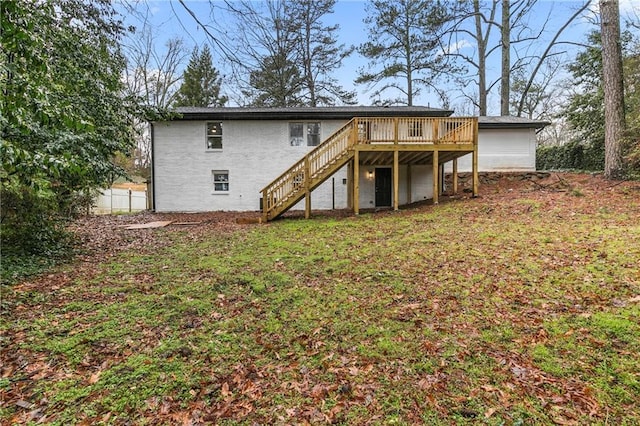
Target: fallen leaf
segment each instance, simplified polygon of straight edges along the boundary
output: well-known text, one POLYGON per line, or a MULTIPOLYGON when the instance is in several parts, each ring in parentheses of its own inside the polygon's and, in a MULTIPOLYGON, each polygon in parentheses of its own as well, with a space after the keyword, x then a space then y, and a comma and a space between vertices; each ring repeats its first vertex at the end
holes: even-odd
POLYGON ((490 418, 497 410, 498 409, 494 407, 490 407, 484 414, 485 418, 490 418))
POLYGON ((101 371, 98 371, 90 375, 88 382, 89 382, 89 384, 95 384, 99 380, 101 373, 101 371))

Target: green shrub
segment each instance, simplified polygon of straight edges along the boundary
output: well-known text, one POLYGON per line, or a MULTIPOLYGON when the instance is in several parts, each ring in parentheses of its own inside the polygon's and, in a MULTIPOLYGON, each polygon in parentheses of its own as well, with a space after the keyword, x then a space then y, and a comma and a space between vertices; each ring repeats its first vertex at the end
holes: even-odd
POLYGON ((536 153, 536 164, 538 170, 572 170, 601 171, 604 167, 604 146, 600 143, 584 144, 579 141, 573 141, 566 144, 558 146, 539 146, 536 153))

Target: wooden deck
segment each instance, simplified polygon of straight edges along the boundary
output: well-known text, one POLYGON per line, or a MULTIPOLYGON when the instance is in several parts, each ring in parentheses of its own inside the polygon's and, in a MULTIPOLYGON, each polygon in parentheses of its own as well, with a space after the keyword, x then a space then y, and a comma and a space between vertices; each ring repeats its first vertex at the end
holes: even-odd
POLYGON ((354 118, 319 145, 262 190, 264 221, 273 220, 305 197, 305 215, 309 217, 311 208, 311 191, 347 164, 349 199, 355 213, 359 213, 360 167, 393 164, 393 209, 399 209, 399 165, 433 165, 433 201, 437 204, 440 191, 440 165, 453 161, 454 191, 457 192, 457 158, 471 153, 473 157, 473 195, 477 196, 478 122, 477 117, 417 117, 413 118, 385 117, 381 118, 354 118))

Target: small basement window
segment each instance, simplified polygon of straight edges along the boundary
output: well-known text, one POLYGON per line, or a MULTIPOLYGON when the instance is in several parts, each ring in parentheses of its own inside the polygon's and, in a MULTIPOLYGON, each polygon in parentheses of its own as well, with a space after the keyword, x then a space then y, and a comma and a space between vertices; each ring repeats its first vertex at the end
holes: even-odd
POLYGON ((213 180, 214 192, 229 192, 229 175, 228 171, 218 170, 214 170, 212 173, 213 180))
POLYGON ((208 150, 222 149, 222 122, 207 122, 206 141, 206 146, 208 150))

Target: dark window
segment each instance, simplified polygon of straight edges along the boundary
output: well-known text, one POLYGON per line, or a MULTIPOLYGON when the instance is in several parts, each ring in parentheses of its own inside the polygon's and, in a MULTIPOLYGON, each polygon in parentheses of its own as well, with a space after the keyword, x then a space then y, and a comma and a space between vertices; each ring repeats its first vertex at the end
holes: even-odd
POLYGON ((307 146, 316 146, 320 144, 320 125, 319 121, 314 123, 307 123, 307 146))
POLYGON ((304 123, 289 123, 290 143, 291 146, 300 146, 304 145, 304 123))

